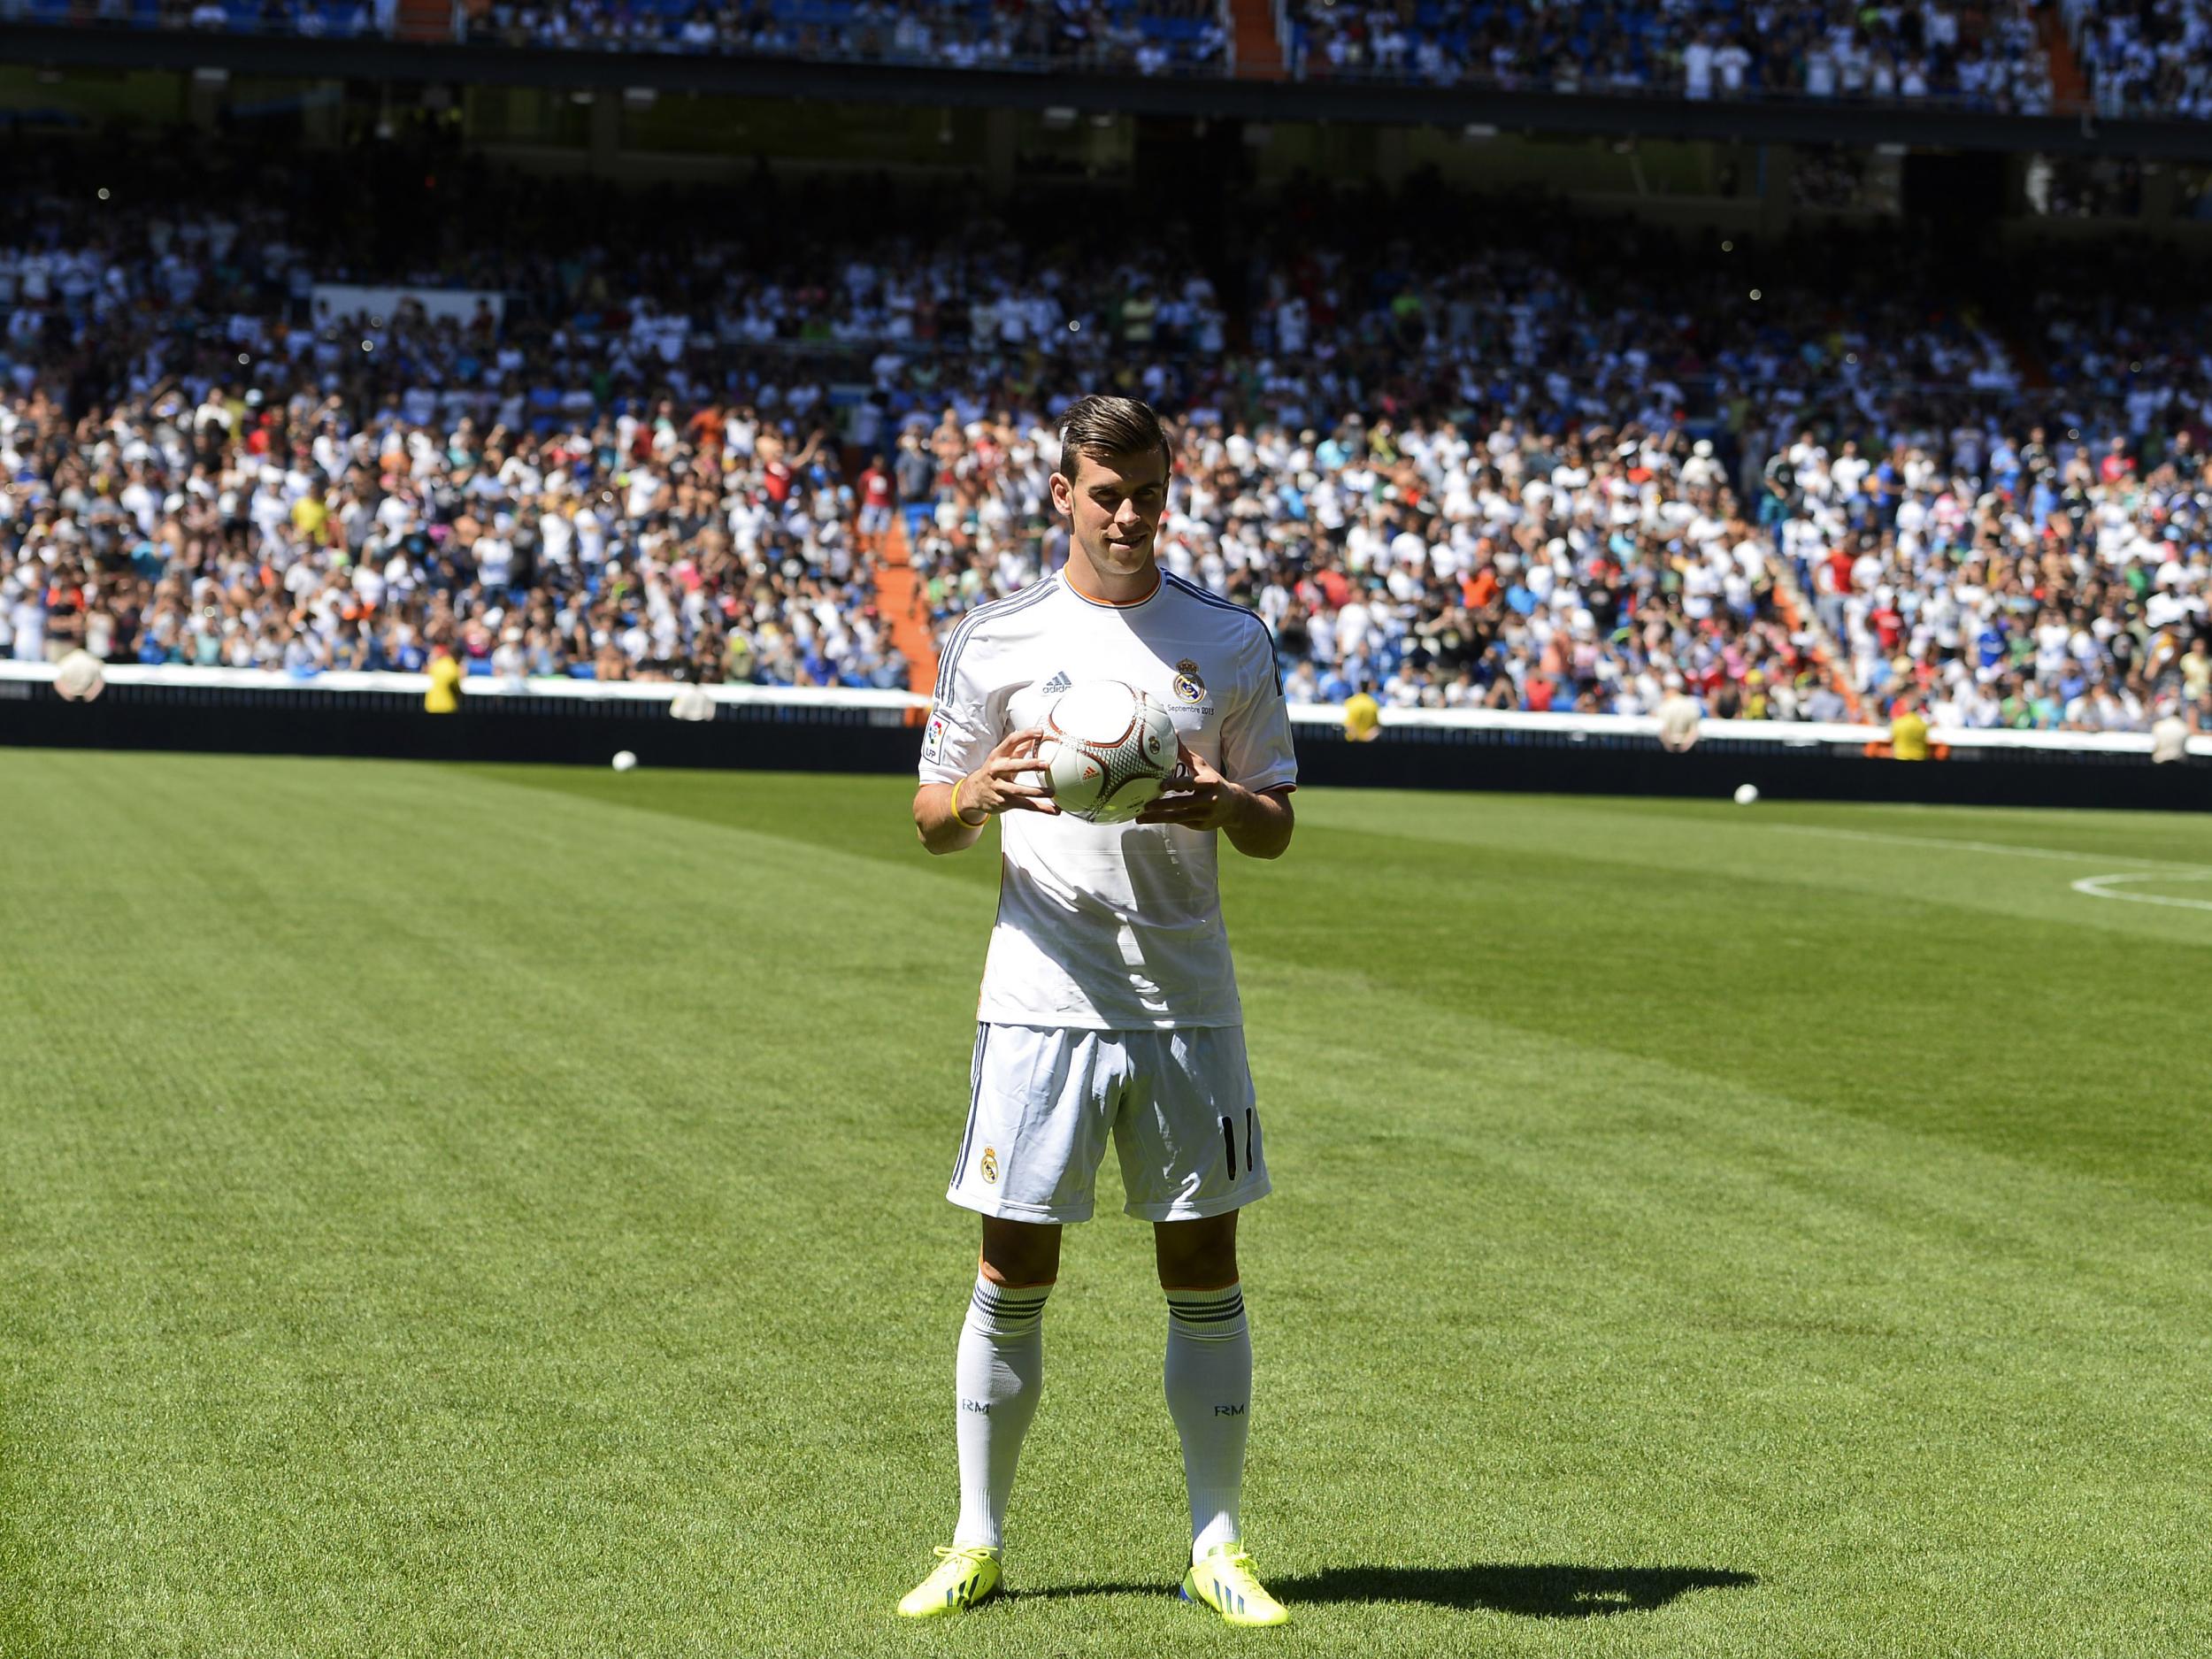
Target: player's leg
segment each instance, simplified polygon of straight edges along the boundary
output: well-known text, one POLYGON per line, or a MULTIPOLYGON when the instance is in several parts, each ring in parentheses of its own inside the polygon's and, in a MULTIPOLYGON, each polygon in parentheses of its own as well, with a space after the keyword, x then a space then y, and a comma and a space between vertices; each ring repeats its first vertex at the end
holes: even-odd
POLYGON ((982 1249, 956 1357, 956 1403, 961 1509, 952 1547, 939 1549, 940 1564, 898 1606, 908 1617, 933 1617, 964 1610, 997 1593, 1004 1522, 1021 1448, 1042 1390, 1042 1313, 1057 1271, 1062 1225, 1089 1217, 1095 1170, 1108 1135, 1102 1102, 1120 1087, 1102 1033, 1064 1033, 988 1025, 979 1032, 968 1121, 948 1197, 982 1214, 982 1249))
POLYGON ((1235 1625, 1273 1625, 1288 1622, 1289 1614, 1263 1587, 1242 1541, 1239 1515, 1252 1391, 1252 1349, 1236 1257, 1236 1210, 1217 1217, 1156 1224, 1156 1256, 1170 1314, 1164 1379, 1168 1402, 1182 1447, 1192 1529, 1192 1565, 1181 1588, 1185 1598, 1204 1603, 1235 1625))
POLYGON ((1042 1321, 1046 1300, 1056 1278, 1061 1233, 1060 1226, 984 1217, 979 1275, 959 1340, 956 1366, 961 1507, 953 1548, 1002 1549, 1004 1520, 1022 1447, 1041 1397, 1043 1370, 1042 1321))
POLYGON ((1130 1210, 1155 1223, 1156 1257, 1169 1317, 1164 1374, 1168 1405, 1181 1443, 1190 1504, 1193 1567, 1183 1594, 1214 1608, 1233 1624, 1273 1624, 1289 1617, 1259 1584, 1242 1546, 1239 1514, 1252 1394, 1252 1347, 1236 1251, 1240 1206, 1270 1190, 1240 1032, 1231 1028, 1153 1033, 1152 1063, 1117 1128, 1130 1210))
POLYGON ((1046 1302, 1056 1276, 1060 1228, 985 1216, 978 1276, 963 1323, 956 1354, 956 1448, 961 1508, 951 1546, 937 1549, 938 1564, 898 1603, 897 1611, 908 1618, 956 1615, 992 1598, 1001 1589, 1004 1519, 1024 1440, 1041 1398, 1043 1366, 1042 1319, 1046 1302))
POLYGON ((1181 1443, 1190 1507, 1193 1560, 1240 1538, 1239 1512, 1252 1389, 1252 1348, 1236 1260, 1236 1211, 1220 1217, 1156 1224, 1156 1257, 1169 1313, 1164 1376, 1167 1402, 1181 1443))

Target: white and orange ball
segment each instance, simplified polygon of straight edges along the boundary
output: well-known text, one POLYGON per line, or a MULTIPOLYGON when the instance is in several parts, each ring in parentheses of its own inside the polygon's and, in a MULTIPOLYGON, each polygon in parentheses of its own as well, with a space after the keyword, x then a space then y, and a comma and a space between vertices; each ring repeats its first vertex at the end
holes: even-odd
POLYGON ((1059 694, 1040 722, 1045 733, 1038 751, 1053 798, 1062 811, 1093 823, 1128 822, 1162 793, 1179 765, 1179 740, 1168 709, 1141 689, 1116 680, 1081 682, 1059 694))

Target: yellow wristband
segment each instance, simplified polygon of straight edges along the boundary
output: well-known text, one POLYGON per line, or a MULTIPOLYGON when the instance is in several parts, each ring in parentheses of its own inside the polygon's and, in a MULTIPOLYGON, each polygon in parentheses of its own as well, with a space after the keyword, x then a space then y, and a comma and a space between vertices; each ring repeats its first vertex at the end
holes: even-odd
POLYGON ((959 795, 961 787, 967 780, 964 777, 954 784, 951 799, 951 810, 956 820, 962 827, 980 828, 987 825, 989 816, 987 809, 984 821, 972 823, 965 819, 961 811, 959 795))

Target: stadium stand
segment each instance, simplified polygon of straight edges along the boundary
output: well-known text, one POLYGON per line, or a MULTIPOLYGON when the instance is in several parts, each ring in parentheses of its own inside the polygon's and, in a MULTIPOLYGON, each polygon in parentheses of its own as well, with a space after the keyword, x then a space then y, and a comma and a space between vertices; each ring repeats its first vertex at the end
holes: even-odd
POLYGON ((710 4, 699 0, 101 0, 90 8, 70 0, 27 0, 23 19, 42 23, 276 34, 343 41, 365 35, 617 51, 714 53, 1049 72, 1071 67, 1152 75, 1176 73, 1220 73, 1226 64, 1227 30, 1213 0, 1102 0, 1080 4, 974 0, 771 0, 751 4, 710 4))
POLYGON ((2154 112, 2200 119, 2212 118, 2212 8, 2200 0, 2155 6, 2114 4, 2112 0, 2061 0, 2065 47, 2077 60, 2101 112, 2111 116, 2154 112))
POLYGON ((1109 0, 1100 4, 992 4, 987 0, 926 4, 924 0, 774 0, 764 5, 710 7, 700 0, 649 0, 634 6, 612 6, 597 0, 562 0, 543 6, 505 0, 468 0, 462 29, 470 42, 664 51, 725 52, 975 68, 1050 70, 1074 67, 1144 73, 1219 73, 1225 63, 1225 30, 1210 0, 1109 0))
POLYGON ((1909 104, 2024 116, 2092 110, 2104 117, 2212 118, 2212 12, 2201 0, 2154 8, 2104 0, 2001 0, 1982 6, 1947 0, 1842 10, 1810 0, 1735 0, 1698 8, 1668 3, 1534 4, 1519 0, 1292 0, 1279 8, 1256 0, 13 0, 6 19, 51 26, 275 35, 339 42, 369 37, 503 46, 1030 71, 1366 81, 1700 100, 1802 98, 1844 104, 1909 104))
POLYGON ((1 416, 0 654, 37 660, 83 643, 103 657, 315 671, 417 664, 434 642, 454 643, 474 672, 898 687, 914 669, 892 634, 1032 582, 1058 557, 1046 489, 1060 403, 1104 384, 1149 397, 1179 418, 1179 478, 1162 550, 1170 567, 1260 610, 1297 695, 1329 702, 1367 686, 1390 705, 1647 713, 1678 676, 1716 713, 1786 719, 1873 712, 1907 686, 1929 693, 1943 724, 2137 730, 2173 695, 2206 716, 2204 606, 2212 559, 2211 416, 2198 388, 2205 319, 2178 271, 2127 310, 2096 263, 2057 264, 2022 351, 1909 234, 1740 250, 1766 288, 1723 289, 1727 265, 1667 234, 1502 204, 1299 188, 1252 211, 1240 281, 1225 294, 1189 256, 1118 261, 1070 233, 1030 234, 943 199, 764 179, 733 197, 606 193, 584 212, 561 180, 470 179, 470 223, 391 232, 380 183, 473 165, 404 155, 350 167, 349 211, 328 208, 328 180, 227 153, 174 157, 133 203, 87 196, 84 152, 26 152, 23 188, 0 211, 0 296, 11 393, 1 416), (503 295, 505 313, 335 315, 316 299, 319 276, 457 282, 503 295), (902 543, 911 575, 879 588, 882 556, 902 543), (1417 244, 1382 226, 1432 225, 1417 244))
POLYGON ((2002 112, 2040 113, 2052 108, 2052 73, 2032 5, 2019 0, 1982 8, 1935 3, 1846 11, 1805 1, 1694 8, 1663 4, 1542 6, 1502 0, 1405 0, 1405 4, 1365 5, 1341 0, 1297 0, 1290 12, 1290 60, 1302 78, 1378 77, 1570 92, 1671 95, 1694 99, 1790 96, 1849 100, 1929 100, 2002 112))
POLYGON ((290 35, 341 41, 371 34, 392 35, 398 32, 400 14, 397 0, 96 0, 88 6, 74 0, 19 0, 10 10, 10 20, 101 27, 290 35))

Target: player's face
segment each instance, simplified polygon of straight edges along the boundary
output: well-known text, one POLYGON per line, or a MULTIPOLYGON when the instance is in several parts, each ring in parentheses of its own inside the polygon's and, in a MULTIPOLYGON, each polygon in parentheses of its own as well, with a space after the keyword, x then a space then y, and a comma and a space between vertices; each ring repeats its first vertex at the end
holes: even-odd
POLYGON ((1167 463, 1164 456, 1156 450, 1146 454, 1104 457, 1078 452, 1073 477, 1056 472, 1050 481, 1056 505, 1071 515, 1072 537, 1101 575, 1132 576, 1142 573, 1153 564, 1155 539, 1166 502, 1167 463))

